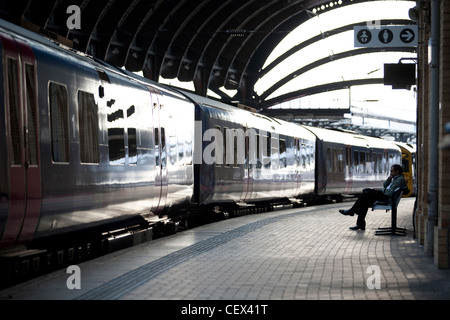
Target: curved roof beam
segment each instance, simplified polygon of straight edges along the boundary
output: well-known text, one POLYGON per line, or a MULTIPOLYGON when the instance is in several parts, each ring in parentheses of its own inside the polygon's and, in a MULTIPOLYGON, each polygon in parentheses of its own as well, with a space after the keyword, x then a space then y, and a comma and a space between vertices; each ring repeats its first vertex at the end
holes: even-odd
MULTIPOLYGON (((65 36, 73 41, 78 49, 95 57, 99 57, 98 47, 103 40, 98 36, 97 31, 98 24, 103 18, 109 8, 114 3, 110 0, 107 4, 102 6, 96 2, 90 1, 83 1, 80 7, 82 18, 82 29, 78 30, 75 29, 71 30, 67 29, 65 36)), ((60 10, 64 9, 64 16, 66 16, 65 10, 69 5, 73 4, 71 0, 66 0, 68 6, 62 5, 60 10)))
POLYGON ((227 43, 232 38, 232 34, 227 34, 226 31, 232 29, 239 29, 241 22, 240 15, 246 10, 254 10, 257 6, 257 0, 249 0, 243 4, 232 0, 228 5, 221 8, 220 14, 224 16, 223 17, 219 24, 214 23, 215 26, 211 35, 202 49, 200 57, 199 56, 197 67, 202 65, 202 69, 201 71, 206 78, 204 79, 204 83, 208 88, 213 87, 217 88, 221 86, 220 79, 223 79, 225 70, 220 66, 220 60, 219 58, 223 45, 227 43))
POLYGON ((157 81, 159 77, 162 62, 165 52, 164 48, 159 48, 156 40, 161 33, 168 37, 173 30, 166 29, 170 14, 173 9, 173 0, 166 1, 162 0, 158 0, 147 4, 149 8, 145 15, 143 15, 142 21, 139 25, 127 50, 128 54, 125 64, 128 70, 137 71, 143 70, 145 77, 157 81))
POLYGON ((190 9, 188 14, 173 37, 169 45, 169 51, 171 55, 177 57, 172 68, 175 75, 182 81, 192 81, 192 78, 187 80, 181 79, 180 76, 182 70, 190 70, 193 66, 193 62, 190 60, 185 60, 184 57, 185 53, 192 41, 196 36, 204 21, 198 18, 200 16, 204 16, 208 10, 210 10, 212 4, 210 2, 214 0, 203 0, 205 1, 200 1, 198 5, 190 9))
MULTIPOLYGON (((261 3, 248 1, 245 6, 241 7, 227 20, 231 22, 234 20, 238 22, 243 21, 237 25, 237 29, 243 29, 246 35, 242 37, 234 37, 230 36, 221 42, 219 37, 212 38, 203 51, 216 60, 209 59, 205 64, 208 68, 205 73, 209 74, 208 87, 219 87, 223 85, 228 89, 234 89, 247 85, 242 83, 242 78, 245 70, 239 70, 237 64, 232 65, 236 60, 237 54, 243 59, 249 59, 260 46, 261 42, 271 34, 282 23, 305 8, 305 3, 309 3, 309 1, 287 1, 272 1, 261 8, 261 3), (249 17, 248 12, 254 12, 249 17)), ((236 28, 236 24, 228 25, 226 21, 216 33, 233 28, 236 28)), ((243 65, 247 66, 249 64, 245 63, 243 65)))
POLYGON ((258 101, 260 104, 269 96, 274 92, 285 84, 306 72, 311 70, 315 68, 330 62, 353 56, 370 53, 377 52, 416 52, 416 47, 388 47, 386 48, 360 48, 347 51, 335 54, 331 57, 326 57, 318 60, 314 62, 300 68, 291 73, 276 83, 259 96, 258 101))
MULTIPOLYGON (((270 6, 262 9, 242 28, 253 30, 251 34, 245 37, 241 45, 235 49, 236 53, 230 58, 227 67, 229 73, 234 74, 235 81, 241 85, 245 73, 254 73, 259 70, 260 66, 258 66, 258 70, 247 70, 250 61, 254 55, 258 52, 261 47, 263 51, 267 51, 262 44, 274 34, 278 34, 277 39, 277 43, 292 30, 293 27, 307 20, 301 17, 304 13, 304 2, 293 3, 279 7, 279 2, 270 6), (290 20, 296 20, 295 24, 287 31, 282 27, 290 20), (274 14, 267 14, 273 10, 274 14)), ((225 80, 225 88, 230 89, 236 89, 236 85, 231 85, 225 80)), ((225 46, 223 52, 230 51, 225 46)), ((266 52, 267 57, 271 52, 266 52)), ((270 41, 268 43, 276 44, 270 41)), ((253 69, 256 66, 252 65, 253 69)))
POLYGON ((144 64, 147 58, 147 51, 143 48, 148 48, 149 44, 150 44, 155 32, 150 32, 146 29, 149 22, 155 11, 161 4, 163 0, 154 1, 150 2, 145 0, 143 0, 139 6, 140 13, 142 18, 137 20, 138 24, 136 30, 132 37, 127 51, 127 55, 125 63, 125 67, 127 70, 136 72, 144 70, 144 64))
POLYGON ((91 7, 96 5, 96 2, 89 1, 89 3, 82 12, 83 17, 85 13, 90 15, 94 12, 99 12, 94 9, 101 10, 96 19, 92 18, 96 21, 86 45, 86 49, 93 53, 93 55, 100 59, 105 60, 108 46, 111 36, 114 31, 114 29, 108 24, 107 20, 112 18, 112 15, 110 14, 110 10, 114 4, 115 0, 110 0, 107 4, 102 7, 91 7))
MULTIPOLYGON (((297 52, 310 45, 316 42, 338 34, 351 30, 356 26, 364 25, 367 22, 359 22, 339 27, 332 30, 326 31, 311 38, 293 47, 278 57, 260 72, 260 77, 262 77, 269 72, 286 59, 297 52)), ((411 20, 397 19, 391 19, 387 20, 381 20, 381 24, 386 25, 411 25, 412 21, 411 20)))
POLYGON ((319 93, 336 90, 344 89, 348 88, 352 86, 360 85, 375 84, 383 84, 384 80, 383 78, 369 78, 367 79, 358 79, 329 83, 299 90, 288 93, 269 100, 263 101, 258 105, 261 113, 265 113, 263 111, 273 105, 274 105, 300 97, 319 93))
POLYGON ((197 69, 203 66, 199 61, 204 49, 210 38, 216 31, 221 19, 216 15, 219 13, 223 13, 233 0, 228 0, 224 1, 212 1, 206 6, 202 7, 199 13, 202 16, 206 16, 205 20, 198 19, 195 25, 197 27, 195 32, 189 40, 189 42, 186 46, 181 57, 181 61, 191 62, 191 66, 184 68, 180 68, 178 72, 178 77, 183 81, 192 81, 197 69))
MULTIPOLYGON (((171 37, 179 22, 175 19, 172 19, 172 17, 180 7, 184 4, 186 0, 174 2, 168 0, 161 2, 161 4, 154 12, 151 19, 147 21, 155 26, 156 32, 151 33, 153 36, 147 51, 157 50, 159 59, 158 60, 159 63, 155 65, 158 75, 161 69, 162 59, 167 49, 167 42, 166 38, 171 37)), ((130 42, 124 43, 121 41, 126 38, 131 38, 136 31, 125 34, 126 30, 122 29, 122 25, 130 11, 127 11, 119 6, 117 10, 122 10, 122 18, 119 20, 116 19, 119 23, 109 43, 107 54, 105 60, 117 66, 123 66, 126 59, 126 55, 129 51, 130 42), (117 38, 122 33, 123 37, 117 38)), ((139 25, 135 23, 134 27, 138 27, 139 25)), ((153 3, 149 6, 153 9, 153 3)))
POLYGON ((138 30, 140 23, 145 16, 146 10, 150 10, 153 4, 140 0, 130 1, 129 6, 125 8, 121 8, 123 12, 121 17, 117 22, 116 28, 111 37, 106 50, 106 57, 116 66, 120 67, 124 65, 129 53, 129 48, 133 38, 133 36, 138 30))

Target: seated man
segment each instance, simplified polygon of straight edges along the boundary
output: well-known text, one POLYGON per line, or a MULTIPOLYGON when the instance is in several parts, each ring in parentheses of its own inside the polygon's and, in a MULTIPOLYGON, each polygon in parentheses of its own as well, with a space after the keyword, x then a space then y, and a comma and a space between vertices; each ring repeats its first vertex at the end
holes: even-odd
POLYGON ((365 230, 366 223, 365 218, 367 214, 368 208, 373 206, 376 201, 390 200, 388 199, 392 196, 395 190, 399 187, 405 186, 406 182, 403 176, 403 169, 401 165, 396 164, 391 167, 390 176, 386 179, 384 183, 383 188, 375 189, 364 189, 363 192, 355 203, 350 209, 346 210, 339 210, 340 214, 353 216, 355 214, 359 215, 355 226, 349 228, 352 230, 365 230))

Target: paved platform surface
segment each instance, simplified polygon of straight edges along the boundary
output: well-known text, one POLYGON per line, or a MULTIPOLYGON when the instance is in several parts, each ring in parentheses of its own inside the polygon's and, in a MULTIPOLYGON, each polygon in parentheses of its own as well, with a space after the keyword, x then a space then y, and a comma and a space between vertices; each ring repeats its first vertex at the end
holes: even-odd
POLYGON ((67 282, 71 275, 64 270, 57 271, 36 279, 0 291, 0 300, 63 300, 67 299, 112 300, 293 300, 301 299, 326 300, 419 300, 450 299, 450 270, 439 270, 412 236, 413 225, 412 216, 415 199, 405 198, 400 203, 398 214, 398 226, 407 228, 408 236, 375 236, 376 228, 390 225, 390 214, 383 211, 368 212, 366 231, 354 231, 347 229, 355 224, 356 218, 339 214, 337 210, 348 208, 352 203, 343 203, 270 212, 230 219, 203 226, 113 253, 79 265, 81 289, 68 289, 67 282))

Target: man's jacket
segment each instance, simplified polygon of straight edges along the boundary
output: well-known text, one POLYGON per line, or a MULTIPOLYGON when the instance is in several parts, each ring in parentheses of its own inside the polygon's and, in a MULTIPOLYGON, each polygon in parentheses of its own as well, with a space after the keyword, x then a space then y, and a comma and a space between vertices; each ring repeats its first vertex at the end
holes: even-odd
POLYGON ((391 198, 393 194, 398 188, 406 185, 406 182, 402 173, 399 175, 395 176, 392 180, 388 178, 385 181, 382 189, 380 190, 387 196, 391 198))

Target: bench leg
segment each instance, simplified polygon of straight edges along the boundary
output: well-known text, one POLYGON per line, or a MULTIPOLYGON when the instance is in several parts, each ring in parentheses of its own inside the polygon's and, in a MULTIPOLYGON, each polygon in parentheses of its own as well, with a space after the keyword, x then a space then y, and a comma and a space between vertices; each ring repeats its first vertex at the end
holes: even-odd
POLYGON ((375 235, 395 235, 406 236, 406 229, 397 227, 396 220, 397 222, 397 212, 396 208, 391 210, 391 227, 378 228, 378 231, 375 232, 375 235))
POLYGON ((394 229, 390 227, 386 228, 378 228, 378 229, 375 233, 375 235, 393 235, 406 236, 406 229, 402 228, 396 228, 394 229))

